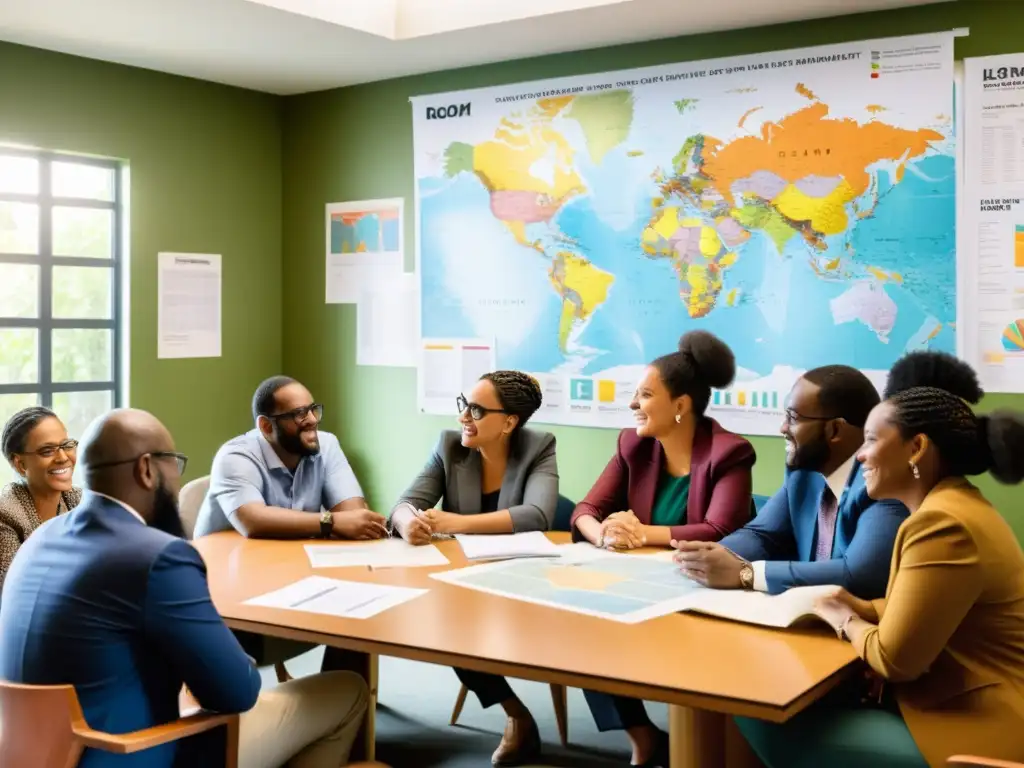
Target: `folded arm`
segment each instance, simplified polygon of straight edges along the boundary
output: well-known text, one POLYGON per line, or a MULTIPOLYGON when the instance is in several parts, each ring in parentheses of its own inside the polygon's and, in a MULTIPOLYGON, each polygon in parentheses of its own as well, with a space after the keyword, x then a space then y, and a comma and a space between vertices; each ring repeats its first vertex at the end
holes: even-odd
POLYGON ((750 521, 743 527, 722 539, 720 543, 739 557, 749 562, 776 560, 792 560, 797 556, 795 537, 792 527, 787 489, 785 485, 773 495, 754 519, 750 521))
POLYGON ((863 599, 873 599, 885 595, 896 534, 906 515, 905 507, 895 501, 879 501, 871 504, 860 516, 854 536, 842 557, 819 561, 771 561, 765 563, 765 576, 770 594, 776 594, 795 586, 828 585, 842 586, 852 594, 863 599))
POLYGON ((232 632, 228 629, 212 604, 207 583, 205 566, 197 551, 185 541, 176 541, 168 544, 156 560, 149 573, 144 614, 144 629, 148 642, 157 648, 183 681, 202 708, 215 712, 232 713, 248 711, 255 704, 260 690, 260 675, 232 632))
POLYGON ((578 503, 572 515, 570 525, 574 541, 586 540, 596 544, 600 536, 601 522, 613 513, 626 510, 627 505, 628 469, 621 453, 621 434, 616 452, 584 499, 578 503))
POLYGON ((893 682, 911 681, 925 673, 937 658, 980 595, 983 581, 982 566, 975 541, 963 524, 942 510, 917 512, 914 519, 914 531, 905 535, 898 569, 878 627, 863 621, 850 635, 857 651, 876 673, 893 682))

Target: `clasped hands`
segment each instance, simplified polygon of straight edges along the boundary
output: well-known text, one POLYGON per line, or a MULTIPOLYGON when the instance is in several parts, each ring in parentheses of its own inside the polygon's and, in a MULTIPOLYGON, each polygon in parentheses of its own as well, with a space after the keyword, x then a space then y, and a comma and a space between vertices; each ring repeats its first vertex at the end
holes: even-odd
POLYGON ((640 522, 631 510, 614 513, 601 522, 601 527, 597 545, 606 549, 625 550, 640 548, 646 544, 646 526, 640 522))

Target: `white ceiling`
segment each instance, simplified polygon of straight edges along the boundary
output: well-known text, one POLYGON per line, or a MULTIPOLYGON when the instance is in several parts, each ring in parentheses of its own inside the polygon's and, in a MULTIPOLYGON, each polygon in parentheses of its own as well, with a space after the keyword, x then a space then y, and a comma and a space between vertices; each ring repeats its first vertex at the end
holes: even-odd
POLYGON ((704 32, 926 4, 933 0, 617 0, 0 0, 0 40, 279 94, 299 93, 512 59, 704 32))

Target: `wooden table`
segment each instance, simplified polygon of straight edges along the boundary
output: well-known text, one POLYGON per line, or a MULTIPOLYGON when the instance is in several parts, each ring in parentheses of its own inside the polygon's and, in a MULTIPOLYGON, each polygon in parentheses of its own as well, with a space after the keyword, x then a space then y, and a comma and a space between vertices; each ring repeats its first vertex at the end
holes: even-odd
MULTIPOLYGON (((778 631, 694 615, 674 614, 632 626, 492 595, 430 579, 428 574, 446 568, 368 569, 311 569, 301 541, 250 540, 228 531, 194 541, 207 564, 212 600, 230 628, 382 655, 496 673, 511 677, 597 690, 669 704, 672 768, 721 768, 724 764, 726 715, 743 715, 781 723, 824 695, 851 672, 856 657, 850 645, 837 640, 827 629, 778 631), (244 601, 313 574, 345 579, 428 589, 430 593, 365 620, 343 619, 295 611, 242 605, 244 601)), ((456 541, 439 543, 454 569, 467 564, 456 541)), ((553 533, 550 538, 564 544, 569 535, 553 533)))

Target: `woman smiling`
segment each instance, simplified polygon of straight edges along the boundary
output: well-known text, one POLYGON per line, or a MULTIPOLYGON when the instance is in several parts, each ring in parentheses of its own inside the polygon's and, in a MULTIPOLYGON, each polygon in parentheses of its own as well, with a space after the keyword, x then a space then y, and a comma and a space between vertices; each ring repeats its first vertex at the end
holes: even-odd
POLYGON ((31 533, 44 522, 75 507, 80 502, 82 491, 71 484, 76 460, 77 441, 69 439, 65 427, 52 410, 37 406, 24 409, 13 415, 4 427, 0 443, 4 456, 20 478, 0 490, 0 585, 18 549, 31 533))

